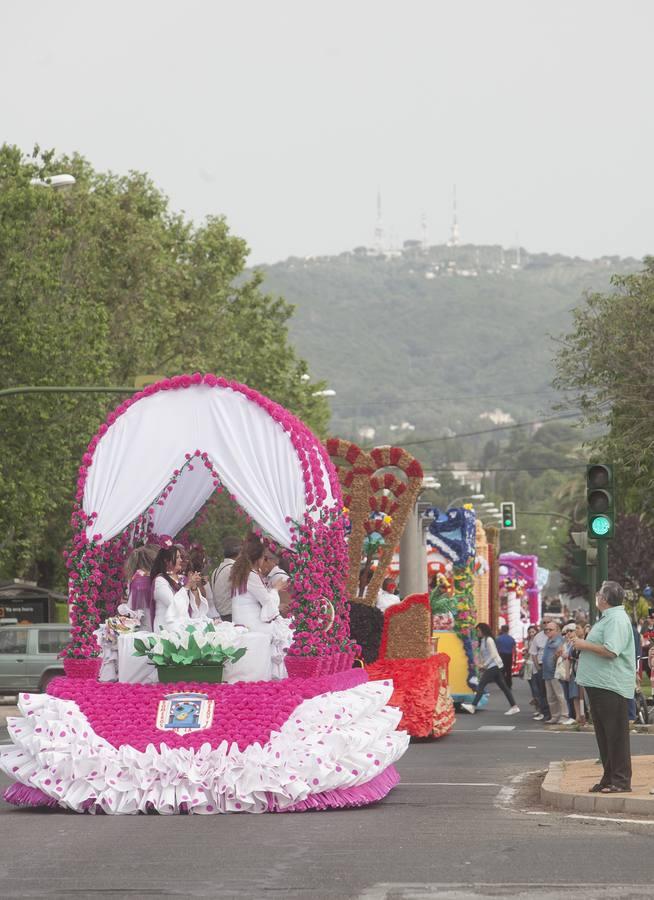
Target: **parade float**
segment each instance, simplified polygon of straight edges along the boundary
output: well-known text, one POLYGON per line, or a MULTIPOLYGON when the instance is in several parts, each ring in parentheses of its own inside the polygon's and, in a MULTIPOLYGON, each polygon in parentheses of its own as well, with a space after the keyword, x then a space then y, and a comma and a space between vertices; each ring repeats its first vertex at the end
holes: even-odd
POLYGON ((449 688, 453 703, 471 702, 474 697, 477 681, 477 672, 473 648, 474 627, 478 621, 485 621, 489 608, 489 567, 485 534, 471 507, 442 510, 434 508, 425 513, 431 518, 428 529, 427 540, 440 555, 440 567, 434 578, 434 586, 430 594, 434 633, 440 647, 450 658, 449 688))
MULTIPOLYGON (((66 676, 51 681, 45 694, 20 694, 18 716, 7 720, 13 748, 1 750, 0 766, 13 781, 4 798, 17 806, 49 806, 81 812, 119 814, 158 813, 288 812, 364 805, 383 798, 399 780, 394 764, 407 748, 408 735, 397 728, 402 712, 389 704, 394 688, 390 678, 372 681, 363 668, 351 668, 357 648, 350 637, 346 529, 339 481, 327 451, 305 425, 287 411, 250 388, 209 374, 170 378, 145 388, 112 411, 91 441, 80 466, 73 522, 74 538, 68 557, 72 638, 64 660, 66 676), (176 536, 216 492, 225 492, 273 546, 290 551, 294 639, 286 660, 289 677, 276 681, 243 682, 237 676, 239 650, 254 654, 257 648, 233 626, 190 636, 178 642, 162 634, 154 644, 144 636, 141 651, 165 659, 208 664, 206 680, 136 683, 98 681, 99 649, 95 635, 103 621, 116 617, 123 594, 122 566, 127 550, 158 535, 176 536), (224 666, 225 682, 209 681, 209 666, 224 666)), ((120 634, 117 640, 127 647, 134 634, 120 634)))
POLYGON ((393 569, 395 551, 423 485, 423 472, 419 462, 403 448, 386 446, 364 451, 353 442, 335 438, 327 441, 327 449, 336 465, 349 522, 348 536, 349 574, 347 589, 351 601, 350 612, 352 633, 360 646, 364 663, 370 677, 377 680, 393 680, 394 690, 390 703, 402 711, 400 726, 413 737, 427 738, 440 737, 450 732, 454 722, 454 711, 448 688, 448 654, 437 651, 432 636, 432 615, 427 594, 413 594, 382 611, 375 606, 384 579, 393 569))
POLYGON ((520 554, 513 552, 505 552, 499 556, 499 611, 501 619, 508 625, 509 632, 516 642, 516 652, 513 670, 515 675, 520 672, 524 663, 524 641, 527 625, 532 624, 539 624, 541 616, 541 591, 549 574, 548 570, 538 566, 538 557, 530 554, 520 554))

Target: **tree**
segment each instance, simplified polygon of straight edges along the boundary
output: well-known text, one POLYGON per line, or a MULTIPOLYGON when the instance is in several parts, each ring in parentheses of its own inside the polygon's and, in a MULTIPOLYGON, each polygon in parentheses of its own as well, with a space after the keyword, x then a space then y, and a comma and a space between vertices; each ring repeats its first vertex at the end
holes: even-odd
MULTIPOLYGON (((325 399, 314 395, 322 385, 305 380, 306 363, 297 357, 288 339, 288 323, 294 309, 282 299, 261 292, 261 276, 243 274, 249 250, 243 240, 231 234, 224 218, 214 216, 197 226, 170 210, 167 198, 145 174, 133 172, 126 176, 96 172, 84 158, 36 151, 27 160, 18 148, 6 145, 0 148, 0 387, 39 385, 130 385, 139 373, 171 375, 187 371, 209 371, 250 384, 292 410, 320 434, 325 434, 329 413, 325 399), (65 195, 29 182, 65 170, 76 177, 75 188, 65 195)), ((63 582, 60 552, 66 541, 75 474, 84 447, 107 410, 121 399, 119 395, 33 395, 0 399, 0 570, 11 576, 32 576, 46 585, 63 582)))
POLYGON ((573 330, 563 338, 556 360, 557 370, 556 386, 568 392, 570 403, 578 406, 587 424, 601 427, 601 435, 590 443, 597 460, 603 458, 614 463, 620 474, 620 504, 626 512, 644 512, 650 520, 654 517, 654 442, 652 438, 654 373, 651 340, 654 324, 654 257, 647 257, 643 270, 637 274, 612 278, 613 290, 609 293, 592 293, 587 295, 584 304, 574 311, 573 330))

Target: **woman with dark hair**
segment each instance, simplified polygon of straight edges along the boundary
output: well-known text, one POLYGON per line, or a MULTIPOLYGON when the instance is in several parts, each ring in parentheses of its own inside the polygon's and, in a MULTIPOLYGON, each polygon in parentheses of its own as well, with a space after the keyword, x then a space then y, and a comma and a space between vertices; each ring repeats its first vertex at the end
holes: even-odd
POLYGON ((463 703, 461 707, 471 714, 475 713, 479 702, 484 692, 485 687, 492 682, 496 683, 502 691, 510 705, 509 710, 504 715, 513 715, 520 712, 513 695, 506 683, 502 669, 503 663, 494 641, 491 629, 487 623, 478 623, 476 627, 479 640, 479 652, 481 660, 480 668, 481 674, 477 691, 472 704, 463 703))
POLYGON ((188 588, 190 597, 190 615, 193 620, 199 620, 220 622, 221 619, 215 607, 212 591, 207 579, 202 575, 207 563, 206 556, 202 547, 197 546, 190 549, 185 569, 186 584, 191 574, 195 573, 198 577, 197 587, 188 588))
POLYGON ((128 605, 131 610, 142 612, 141 626, 147 631, 151 631, 153 626, 154 610, 150 573, 154 561, 159 549, 156 545, 148 544, 133 549, 126 561, 124 567, 125 578, 128 582, 128 605))
POLYGON ((162 627, 168 629, 190 622, 190 591, 197 587, 199 580, 197 573, 190 573, 187 579, 186 587, 182 586, 180 579, 183 567, 183 556, 179 547, 174 545, 160 548, 150 573, 155 611, 153 631, 158 632, 162 627))
POLYGON ((264 543, 253 534, 247 536, 231 569, 230 578, 232 601, 232 620, 234 624, 243 625, 254 631, 268 631, 267 625, 279 616, 279 596, 277 591, 267 588, 265 580, 271 571, 275 563, 274 557, 266 555, 264 543))
POLYGON ((244 540, 241 550, 230 571, 230 580, 232 596, 232 624, 248 627, 250 632, 271 635, 271 674, 273 678, 283 678, 287 675, 284 663, 284 656, 292 640, 292 632, 287 622, 281 616, 279 611, 280 599, 278 591, 267 587, 266 580, 275 563, 275 559, 272 554, 267 554, 263 543, 257 536, 250 534, 244 540))

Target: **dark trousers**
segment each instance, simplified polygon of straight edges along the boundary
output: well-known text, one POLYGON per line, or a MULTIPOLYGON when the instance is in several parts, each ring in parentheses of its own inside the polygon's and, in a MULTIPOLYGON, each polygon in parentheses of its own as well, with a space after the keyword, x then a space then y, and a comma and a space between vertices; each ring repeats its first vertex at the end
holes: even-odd
POLYGON ((482 672, 476 694, 473 701, 473 706, 477 706, 484 692, 485 687, 490 683, 495 682, 503 693, 511 706, 516 706, 512 692, 505 682, 503 671, 497 666, 492 666, 482 672))
POLYGON ((628 710, 628 700, 615 692, 594 687, 586 687, 600 756, 604 769, 604 773, 600 783, 604 786, 612 785, 621 789, 630 788, 632 772, 630 749, 628 710))
POLYGON ((546 719, 550 719, 550 710, 546 695, 545 684, 542 675, 542 669, 534 669, 532 676, 532 683, 535 688, 535 695, 538 702, 540 711, 546 719))
POLYGON ((513 654, 499 653, 503 663, 503 671, 506 683, 508 687, 512 687, 512 678, 513 658, 513 654))

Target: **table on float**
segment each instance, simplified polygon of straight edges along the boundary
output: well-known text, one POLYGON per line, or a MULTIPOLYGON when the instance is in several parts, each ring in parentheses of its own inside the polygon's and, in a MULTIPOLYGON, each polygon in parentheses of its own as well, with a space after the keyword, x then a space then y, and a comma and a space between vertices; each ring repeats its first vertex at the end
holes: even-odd
MULTIPOLYGON (((236 663, 225 663, 222 681, 229 683, 240 681, 254 682, 271 680, 271 635, 251 632, 245 636, 246 653, 236 663)), ((157 668, 145 657, 134 656, 134 639, 148 637, 148 633, 136 632, 118 636, 118 682, 137 683, 153 683, 158 682, 157 668)))

